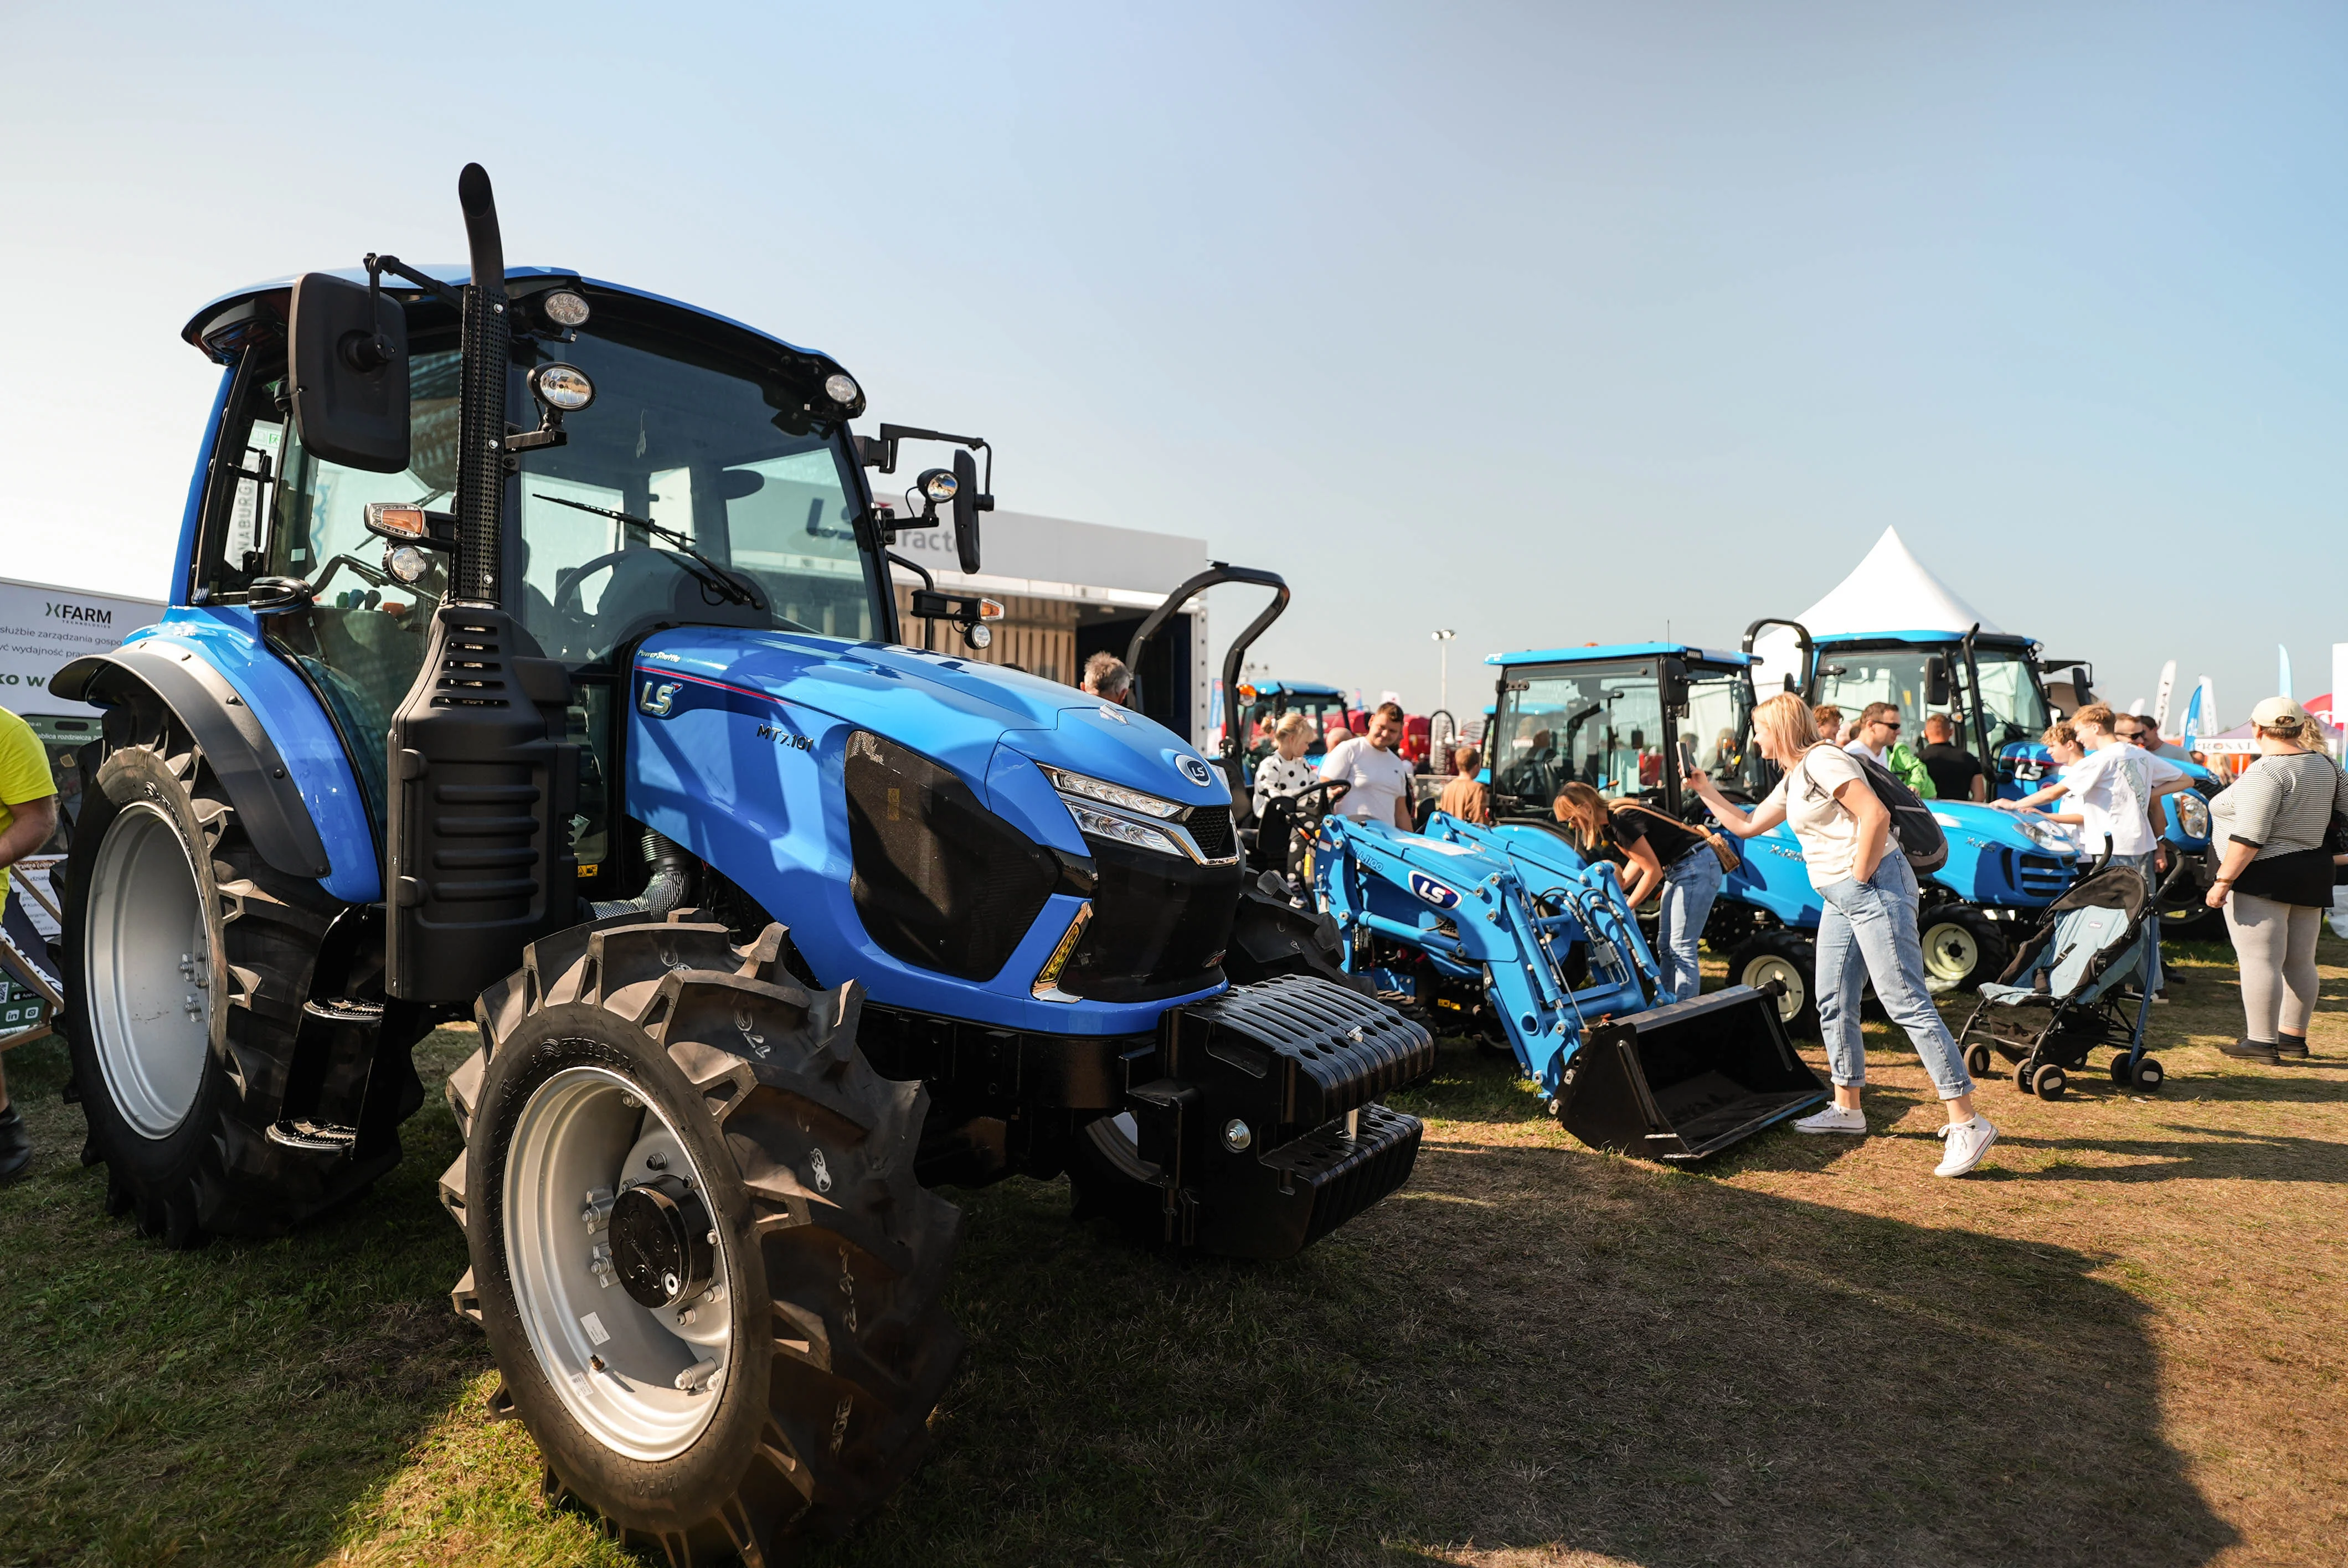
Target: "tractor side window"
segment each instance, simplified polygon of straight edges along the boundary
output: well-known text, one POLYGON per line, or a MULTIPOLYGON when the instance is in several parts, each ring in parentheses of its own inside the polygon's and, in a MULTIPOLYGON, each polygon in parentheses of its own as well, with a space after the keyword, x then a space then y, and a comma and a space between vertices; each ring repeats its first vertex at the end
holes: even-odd
POLYGON ((263 623, 273 645, 296 661, 322 694, 342 736, 375 820, 381 823, 386 807, 386 745, 389 722, 421 668, 433 613, 446 589, 446 561, 438 553, 422 580, 405 584, 384 570, 386 544, 365 527, 364 507, 374 500, 445 507, 455 487, 459 352, 453 347, 414 352, 411 365, 411 462, 402 474, 381 474, 351 469, 319 458, 304 447, 290 421, 278 426, 277 482, 260 527, 263 541, 257 548, 266 573, 308 580, 314 595, 310 609, 266 617, 263 623))
POLYGON ((1758 752, 1739 739, 1746 735, 1749 703, 1747 682, 1742 675, 1697 676, 1690 682, 1687 714, 1680 726, 1681 772, 1691 766, 1702 768, 1724 788, 1762 794, 1771 786, 1762 779, 1758 752))
POLYGON ((2050 721, 2044 696, 2027 661, 1983 650, 1977 652, 1981 704, 1994 746, 2038 738, 2050 721))
POLYGON ((1664 730, 1655 674, 1644 665, 1610 670, 1592 668, 1569 674, 1529 679, 1508 696, 1496 718, 1494 743, 1489 753, 1496 792, 1529 807, 1546 807, 1566 782, 1582 782, 1611 798, 1636 795, 1663 786, 1664 730))

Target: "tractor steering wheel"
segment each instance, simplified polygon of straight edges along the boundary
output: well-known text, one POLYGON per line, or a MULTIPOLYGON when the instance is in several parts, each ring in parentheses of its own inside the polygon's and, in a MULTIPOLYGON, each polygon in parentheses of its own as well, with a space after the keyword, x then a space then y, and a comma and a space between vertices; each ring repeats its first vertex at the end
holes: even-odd
POLYGON ((1352 787, 1349 780, 1320 780, 1289 797, 1301 830, 1308 825, 1316 825, 1352 787), (1333 796, 1327 793, 1334 790, 1337 793, 1333 796), (1315 796, 1326 796, 1316 801, 1315 796))

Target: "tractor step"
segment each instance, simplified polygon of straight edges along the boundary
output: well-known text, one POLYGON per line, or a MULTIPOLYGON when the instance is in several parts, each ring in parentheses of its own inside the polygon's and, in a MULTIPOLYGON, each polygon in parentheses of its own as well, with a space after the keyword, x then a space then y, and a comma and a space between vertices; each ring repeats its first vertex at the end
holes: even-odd
POLYGON ((266 1134, 269 1143, 308 1153, 333 1154, 347 1153, 355 1146, 357 1135, 356 1128, 304 1121, 283 1121, 271 1124, 266 1134))

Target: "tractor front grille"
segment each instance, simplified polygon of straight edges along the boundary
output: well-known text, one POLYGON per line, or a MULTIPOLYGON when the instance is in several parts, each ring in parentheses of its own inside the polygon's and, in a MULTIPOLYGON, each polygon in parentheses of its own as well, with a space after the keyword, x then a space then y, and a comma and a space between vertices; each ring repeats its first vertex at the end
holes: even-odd
POLYGON ((1190 808, 1181 819, 1203 856, 1210 859, 1226 859, 1236 854, 1230 806, 1209 805, 1190 808))
POLYGON ((2017 883, 2024 893, 2037 897, 2051 899, 2060 896, 2069 886, 2073 878, 2072 870, 2065 863, 2053 856, 2026 854, 2018 856, 2017 883))
POLYGON ((1072 995, 1107 1002, 1147 1001, 1210 989, 1223 983, 1220 961, 1230 938, 1244 873, 1239 863, 1213 866, 1153 851, 1087 838, 1097 871, 1092 919, 1057 982, 1072 995))

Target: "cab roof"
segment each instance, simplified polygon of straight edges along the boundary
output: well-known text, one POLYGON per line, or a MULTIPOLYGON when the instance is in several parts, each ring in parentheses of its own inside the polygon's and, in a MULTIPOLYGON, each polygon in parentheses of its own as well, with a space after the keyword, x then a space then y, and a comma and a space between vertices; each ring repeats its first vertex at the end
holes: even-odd
MULTIPOLYGON (((182 338, 219 363, 227 363, 241 344, 241 335, 230 330, 250 319, 254 303, 280 292, 289 295, 297 278, 287 276, 254 284, 220 295, 197 311, 183 328, 182 338)), ((520 282, 573 282, 599 291, 626 295, 681 311, 752 335, 804 360, 819 360, 834 370, 842 369, 831 355, 792 343, 748 324, 654 292, 590 277, 570 269, 517 265, 508 267, 504 275, 509 285, 520 282)), ((417 270, 455 289, 470 283, 469 264, 415 264, 417 270)), ((382 282, 386 291, 396 293, 417 293, 417 286, 386 272, 382 282)), ((368 277, 364 268, 330 269, 330 275, 364 284, 368 277)))
POLYGON ((1484 661, 1488 665, 1505 666, 1675 657, 1738 668, 1749 667, 1754 661, 1748 655, 1737 651, 1715 650, 1672 642, 1653 641, 1489 654, 1484 661))
POLYGON ((1260 696, 1281 696, 1344 699, 1344 693, 1339 689, 1326 684, 1306 682, 1258 681, 1250 682, 1260 696))
MULTIPOLYGON (((1814 645, 1844 644, 1858 642, 1900 642, 1916 644, 1959 644, 1964 641, 1965 633, 1942 630, 1891 630, 1839 631, 1814 633, 1812 637, 1814 645)), ((1974 635, 1976 644, 2013 647, 2035 646, 2034 640, 2016 634, 1983 631, 1974 635)))

